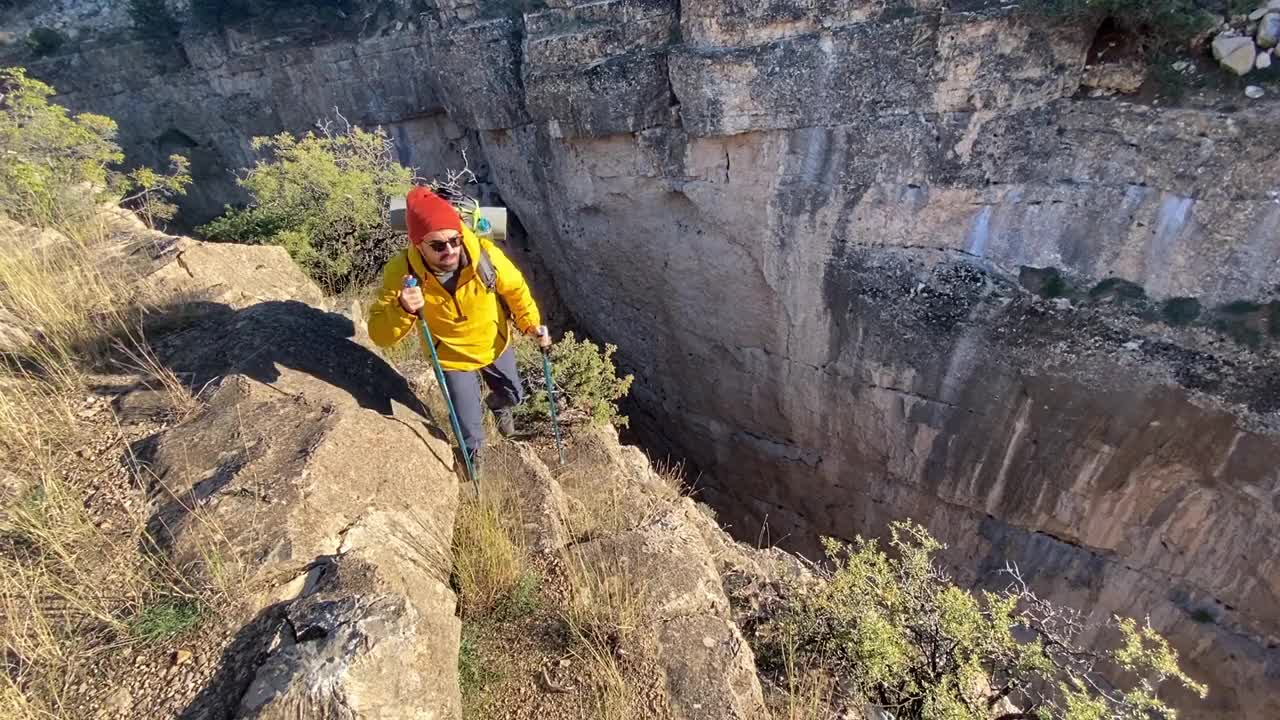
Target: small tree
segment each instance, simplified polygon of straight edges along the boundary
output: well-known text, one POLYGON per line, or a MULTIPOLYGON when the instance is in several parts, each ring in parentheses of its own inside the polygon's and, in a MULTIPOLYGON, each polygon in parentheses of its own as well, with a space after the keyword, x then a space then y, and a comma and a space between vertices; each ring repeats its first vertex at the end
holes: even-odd
POLYGON ((180 28, 180 24, 168 7, 166 0, 129 0, 129 13, 131 21, 139 37, 147 40, 162 41, 171 39, 178 35, 180 28))
POLYGON ((374 280, 389 257, 403 247, 403 238, 388 228, 389 197, 406 195, 411 186, 412 172, 396 162, 391 141, 380 128, 369 132, 339 119, 340 123, 322 123, 318 133, 310 132, 300 138, 286 133, 254 139, 254 147, 266 157, 242 173, 238 183, 253 197, 249 208, 233 211, 198 229, 210 239, 237 242, 260 242, 284 246, 304 270, 327 290, 336 292, 374 280))
POLYGON ((824 544, 832 566, 815 590, 804 592, 760 628, 766 657, 786 657, 789 662, 831 673, 841 687, 903 719, 988 720, 1070 720, 1175 718, 1177 713, 1158 697, 1158 687, 1166 680, 1176 681, 1203 697, 1207 690, 1179 669, 1177 654, 1153 628, 1130 619, 1115 617, 1107 626, 1120 642, 1114 651, 1082 646, 1087 627, 1080 612, 1055 606, 1033 594, 1012 567, 1012 583, 1004 591, 977 596, 952 584, 936 565, 932 555, 942 547, 921 525, 897 521, 891 528, 892 557, 871 540, 857 538, 852 545, 825 538, 824 544))
MULTIPOLYGON (((626 426, 629 420, 618 411, 617 402, 627 394, 633 381, 632 375, 618 376, 612 357, 618 348, 607 343, 603 350, 588 340, 578 340, 571 331, 552 347, 551 355, 559 419, 566 424, 585 422, 602 425, 611 423, 620 427, 626 426)), ((550 420, 550 408, 540 348, 530 339, 522 336, 517 345, 517 363, 521 374, 530 385, 530 398, 516 410, 523 419, 535 421, 550 420)))
POLYGON ((134 193, 122 200, 122 204, 134 210, 150 228, 154 229, 161 224, 172 219, 176 213, 177 207, 170 201, 173 197, 184 194, 192 179, 190 173, 190 161, 184 156, 176 154, 170 156, 170 171, 166 174, 159 173, 147 167, 138 168, 129 173, 125 182, 125 187, 134 193))
POLYGON ((111 165, 123 161, 123 154, 114 140, 118 127, 109 117, 88 113, 71 116, 66 108, 48 101, 54 93, 53 87, 27 76, 23 68, 0 69, 0 154, 4 159, 0 164, 0 210, 20 220, 41 224, 48 224, 86 210, 106 196, 111 165))

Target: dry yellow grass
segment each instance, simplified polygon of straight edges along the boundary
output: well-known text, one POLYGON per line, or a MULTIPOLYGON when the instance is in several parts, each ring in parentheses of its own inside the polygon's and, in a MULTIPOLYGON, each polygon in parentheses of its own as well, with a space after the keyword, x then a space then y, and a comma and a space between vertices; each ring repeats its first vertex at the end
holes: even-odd
POLYGON ((831 716, 831 702, 833 690, 830 678, 814 670, 801 667, 797 660, 797 650, 795 638, 789 636, 781 643, 782 657, 787 686, 785 690, 785 708, 775 712, 777 720, 828 720, 831 716))
POLYGON ((502 468, 490 466, 486 470, 481 480, 482 494, 478 497, 465 497, 458 510, 453 539, 453 571, 458 583, 464 616, 480 616, 495 610, 531 572, 529 557, 523 541, 519 503, 506 472, 502 468))
POLYGON ((181 380, 174 371, 163 364, 147 343, 144 327, 140 323, 134 328, 125 329, 123 337, 114 339, 112 346, 120 359, 118 364, 142 376, 147 387, 164 393, 173 420, 179 422, 188 418, 200 405, 198 392, 193 392, 189 385, 181 380))
POLYGON ((150 611, 179 601, 192 608, 213 606, 213 589, 196 586, 184 569, 175 567, 164 557, 144 552, 148 509, 140 503, 108 530, 98 524, 88 511, 93 484, 68 471, 83 461, 74 454, 103 427, 89 427, 77 414, 89 392, 88 374, 112 355, 129 369, 142 373, 170 396, 178 417, 190 412, 196 401, 184 385, 156 358, 135 329, 139 308, 131 307, 131 277, 108 262, 113 252, 98 221, 63 227, 63 234, 0 225, 0 306, 22 322, 35 341, 0 362, 0 453, 9 486, 0 514, 0 648, 7 658, 8 672, 0 674, 0 716, 8 718, 62 718, 70 715, 66 699, 98 657, 136 639, 147 623, 189 622, 190 613, 176 621, 150 611))
POLYGON ((571 550, 564 553, 563 562, 569 586, 569 600, 564 610, 564 620, 575 643, 573 653, 587 669, 586 676, 591 679, 596 716, 605 720, 625 720, 632 717, 637 700, 635 690, 627 680, 620 664, 620 655, 625 652, 636 652, 644 648, 633 641, 647 620, 646 600, 642 589, 625 564, 615 559, 587 558, 571 550))

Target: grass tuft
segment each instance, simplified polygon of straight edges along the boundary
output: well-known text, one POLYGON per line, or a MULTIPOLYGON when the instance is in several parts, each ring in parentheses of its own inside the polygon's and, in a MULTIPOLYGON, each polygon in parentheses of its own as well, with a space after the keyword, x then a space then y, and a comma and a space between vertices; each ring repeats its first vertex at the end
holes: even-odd
POLYGON ((499 474, 489 473, 484 479, 483 492, 479 498, 470 498, 463 502, 458 512, 453 541, 454 572, 464 616, 483 616, 494 612, 511 598, 528 591, 522 588, 531 574, 528 555, 521 532, 519 505, 509 484, 499 474))
POLYGON ((645 595, 625 564, 615 559, 585 558, 581 554, 569 552, 564 563, 570 587, 570 597, 563 617, 575 645, 573 653, 587 669, 586 674, 593 684, 596 717, 606 720, 624 720, 631 717, 636 700, 635 691, 626 680, 620 661, 646 620, 645 595))
POLYGON ((201 621, 204 614, 204 609, 199 602, 188 598, 171 599, 167 598, 144 606, 129 625, 133 636, 143 641, 154 642, 171 638, 182 634, 196 627, 201 621))

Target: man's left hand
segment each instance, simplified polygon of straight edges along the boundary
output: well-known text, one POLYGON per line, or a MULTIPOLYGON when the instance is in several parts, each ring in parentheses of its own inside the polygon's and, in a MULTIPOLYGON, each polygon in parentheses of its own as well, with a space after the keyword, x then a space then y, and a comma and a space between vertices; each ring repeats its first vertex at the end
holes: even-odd
POLYGON ((529 336, 538 338, 538 342, 541 349, 545 351, 551 347, 552 341, 548 328, 544 325, 540 325, 530 329, 527 333, 529 336))

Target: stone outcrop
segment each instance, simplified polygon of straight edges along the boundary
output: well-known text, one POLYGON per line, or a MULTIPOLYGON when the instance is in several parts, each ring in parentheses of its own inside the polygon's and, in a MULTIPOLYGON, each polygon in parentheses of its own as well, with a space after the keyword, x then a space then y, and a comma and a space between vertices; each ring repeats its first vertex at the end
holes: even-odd
POLYGON ((185 60, 158 56, 141 45, 92 46, 31 65, 75 106, 116 116, 135 160, 153 161, 174 150, 190 151, 205 182, 189 206, 198 220, 232 195, 224 170, 250 161, 249 135, 304 127, 336 105, 354 121, 386 124, 409 160, 426 168, 467 141, 484 152, 471 154, 525 229, 584 329, 620 347, 619 358, 636 377, 637 422, 706 470, 706 491, 738 533, 811 550, 815 535, 880 531, 889 520, 912 515, 945 541, 957 576, 977 584, 1001 581, 997 570, 1012 558, 1048 596, 1105 614, 1146 615, 1172 639, 1213 693, 1183 716, 1276 716, 1280 590, 1276 543, 1277 361, 1280 208, 1275 202, 1280 139, 1270 102, 1208 97, 1171 107, 1078 97, 1103 72, 1086 70, 1094 30, 1035 20, 986 1, 842 4, 558 0, 542 8, 457 1, 339 38, 240 31, 183 37, 185 60), (1019 281, 1039 275, 1060 278, 1030 294, 1019 281))
POLYGON ((497 450, 517 457, 517 471, 511 473, 523 516, 532 532, 525 545, 536 552, 561 558, 572 582, 616 588, 613 592, 633 593, 644 611, 639 630, 649 635, 636 643, 651 648, 662 676, 661 716, 679 720, 754 720, 767 716, 753 654, 740 632, 726 589, 771 577, 770 570, 755 562, 755 555, 770 555, 739 545, 669 482, 659 478, 645 456, 634 446, 622 446, 611 427, 586 432, 575 440, 570 464, 593 469, 573 487, 564 487, 528 447, 497 450), (588 521, 603 496, 609 498, 607 514, 615 521, 602 526, 588 521))
POLYGON ((461 710, 456 674, 459 624, 449 583, 451 530, 458 496, 450 449, 433 432, 408 384, 376 354, 352 341, 352 322, 296 299, 320 295, 280 249, 208 245, 187 239, 174 239, 145 283, 178 292, 181 303, 159 309, 152 319, 170 331, 153 339, 162 362, 202 391, 206 400, 194 416, 136 446, 131 453, 143 476, 152 478, 155 511, 149 527, 160 551, 172 555, 180 567, 237 577, 238 597, 246 600, 244 626, 222 658, 218 678, 195 699, 183 717, 307 718, 459 718, 461 710))

